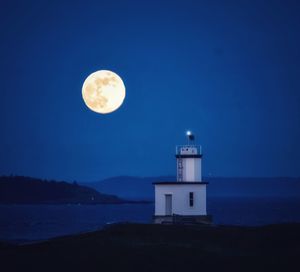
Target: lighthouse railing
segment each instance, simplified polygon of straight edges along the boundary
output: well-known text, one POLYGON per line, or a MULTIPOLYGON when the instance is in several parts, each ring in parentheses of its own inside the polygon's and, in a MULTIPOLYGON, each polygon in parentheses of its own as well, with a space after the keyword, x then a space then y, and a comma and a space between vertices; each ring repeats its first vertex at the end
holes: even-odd
POLYGON ((193 151, 193 153, 191 154, 200 155, 202 154, 202 149, 201 145, 177 145, 176 148, 176 155, 180 155, 185 154, 185 152, 193 151))

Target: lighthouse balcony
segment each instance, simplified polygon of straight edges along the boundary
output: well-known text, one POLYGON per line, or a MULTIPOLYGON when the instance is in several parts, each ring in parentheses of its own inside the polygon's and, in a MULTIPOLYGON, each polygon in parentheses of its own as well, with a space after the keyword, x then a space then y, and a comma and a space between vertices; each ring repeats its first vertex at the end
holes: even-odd
POLYGON ((176 146, 176 157, 193 156, 198 157, 202 157, 202 149, 200 145, 180 145, 176 146))

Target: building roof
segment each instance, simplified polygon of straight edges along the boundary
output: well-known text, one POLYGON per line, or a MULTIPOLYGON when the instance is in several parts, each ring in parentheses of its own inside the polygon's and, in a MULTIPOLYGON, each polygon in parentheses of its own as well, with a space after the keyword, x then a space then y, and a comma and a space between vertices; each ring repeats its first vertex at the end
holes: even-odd
POLYGON ((175 157, 178 158, 202 158, 203 155, 201 154, 176 154, 175 157))
POLYGON ((158 185, 206 185, 210 183, 203 181, 199 182, 201 181, 194 182, 196 181, 187 181, 183 182, 175 181, 164 181, 162 182, 154 182, 151 184, 158 185))

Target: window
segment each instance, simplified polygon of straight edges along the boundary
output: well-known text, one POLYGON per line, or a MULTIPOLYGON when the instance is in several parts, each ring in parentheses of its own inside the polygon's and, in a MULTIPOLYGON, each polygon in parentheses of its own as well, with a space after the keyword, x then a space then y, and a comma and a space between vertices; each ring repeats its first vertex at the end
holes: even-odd
POLYGON ((194 194, 195 193, 191 192, 189 194, 189 206, 192 207, 194 206, 194 194))

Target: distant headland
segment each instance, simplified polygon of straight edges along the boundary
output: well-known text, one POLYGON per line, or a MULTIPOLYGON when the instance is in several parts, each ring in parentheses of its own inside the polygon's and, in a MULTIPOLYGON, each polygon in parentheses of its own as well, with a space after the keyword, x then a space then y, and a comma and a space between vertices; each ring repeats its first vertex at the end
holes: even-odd
POLYGON ((101 193, 92 188, 86 186, 80 185, 75 182, 69 183, 62 181, 44 180, 35 178, 20 176, 10 176, 4 176, 0 177, 0 204, 119 204, 130 202, 113 195, 101 193))

